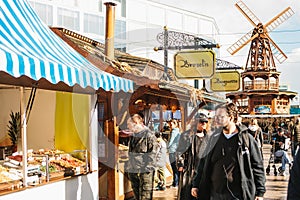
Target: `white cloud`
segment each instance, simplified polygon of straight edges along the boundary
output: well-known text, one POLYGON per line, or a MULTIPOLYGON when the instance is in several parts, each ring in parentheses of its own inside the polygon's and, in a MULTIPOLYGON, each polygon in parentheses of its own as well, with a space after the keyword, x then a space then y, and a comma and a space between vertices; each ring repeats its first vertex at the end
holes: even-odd
POLYGON ((278 69, 281 73, 280 79, 280 83, 283 84, 289 85, 291 90, 295 91, 300 92, 300 83, 299 76, 300 70, 299 66, 300 62, 300 48, 295 48, 297 49, 293 49, 291 53, 287 54, 288 58, 283 64, 279 65, 278 69))

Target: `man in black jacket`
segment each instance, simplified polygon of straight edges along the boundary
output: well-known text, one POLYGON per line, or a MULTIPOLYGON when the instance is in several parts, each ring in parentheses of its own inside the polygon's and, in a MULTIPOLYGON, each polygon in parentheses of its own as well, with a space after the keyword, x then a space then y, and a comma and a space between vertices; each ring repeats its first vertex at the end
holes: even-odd
POLYGON ((262 157, 257 143, 247 130, 240 126, 236 126, 236 120, 238 115, 236 106, 232 103, 227 103, 229 104, 219 105, 216 109, 215 118, 217 125, 221 125, 222 129, 217 129, 210 138, 204 154, 206 156, 201 159, 195 176, 193 180, 193 187, 191 191, 192 195, 202 200, 208 200, 212 199, 217 200, 238 199, 243 200, 262 200, 265 192, 265 175, 262 157))

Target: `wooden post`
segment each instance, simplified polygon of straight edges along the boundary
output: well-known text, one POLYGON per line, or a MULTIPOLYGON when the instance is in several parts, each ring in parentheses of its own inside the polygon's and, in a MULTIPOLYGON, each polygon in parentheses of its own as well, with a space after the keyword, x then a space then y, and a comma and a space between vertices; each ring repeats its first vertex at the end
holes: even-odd
POLYGON ((160 123, 159 128, 159 132, 163 127, 163 114, 162 107, 163 106, 159 105, 159 109, 160 107, 159 112, 159 116, 160 122, 159 120, 160 123))
POLYGON ((185 102, 183 106, 180 107, 181 113, 181 123, 182 131, 186 131, 186 127, 187 123, 186 125, 187 115, 187 102, 185 102))
MULTIPOLYGON (((109 142, 113 147, 108 147, 109 151, 108 154, 108 158, 109 162, 113 167, 109 168, 107 172, 107 190, 108 200, 115 200, 119 199, 119 182, 118 163, 118 155, 119 139, 118 128, 116 124, 116 116, 112 116, 112 112, 108 112, 108 120, 106 120, 106 124, 108 132, 108 136, 109 142)), ((114 95, 112 94, 108 99, 109 105, 112 109, 115 105, 114 100, 114 95)))

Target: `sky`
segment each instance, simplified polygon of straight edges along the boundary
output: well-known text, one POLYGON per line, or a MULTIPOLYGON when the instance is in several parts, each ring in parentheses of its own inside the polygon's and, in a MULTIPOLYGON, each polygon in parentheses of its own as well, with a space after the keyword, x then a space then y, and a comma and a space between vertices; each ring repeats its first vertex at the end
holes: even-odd
MULTIPOLYGON (((269 35, 286 55, 288 58, 281 64, 276 60, 277 71, 281 72, 280 79, 280 85, 288 85, 290 91, 292 91, 300 93, 300 5, 299 0, 242 0, 247 6, 260 20, 264 24, 268 22, 286 8, 290 6, 295 14, 272 31, 269 35)), ((236 64, 240 66, 245 66, 248 53, 250 47, 250 43, 242 49, 232 56, 227 52, 227 48, 233 44, 244 35, 254 28, 252 24, 247 20, 235 6, 236 0, 211 0, 207 1, 199 0, 152 0, 161 3, 174 6, 197 13, 206 15, 214 18, 219 29, 219 44, 221 45, 219 58, 236 64)))

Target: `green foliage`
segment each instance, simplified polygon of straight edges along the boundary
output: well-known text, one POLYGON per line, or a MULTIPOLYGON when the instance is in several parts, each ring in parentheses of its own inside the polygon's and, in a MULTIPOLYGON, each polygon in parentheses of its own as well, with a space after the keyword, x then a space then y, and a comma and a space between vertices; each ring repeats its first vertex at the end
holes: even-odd
POLYGON ((8 134, 10 138, 13 145, 16 145, 18 140, 18 137, 20 137, 21 123, 20 113, 19 112, 15 112, 15 113, 11 111, 10 116, 10 120, 8 125, 7 126, 8 130, 8 134))

